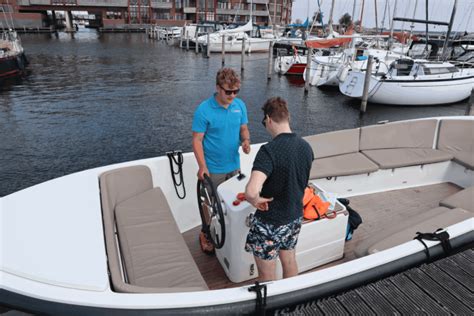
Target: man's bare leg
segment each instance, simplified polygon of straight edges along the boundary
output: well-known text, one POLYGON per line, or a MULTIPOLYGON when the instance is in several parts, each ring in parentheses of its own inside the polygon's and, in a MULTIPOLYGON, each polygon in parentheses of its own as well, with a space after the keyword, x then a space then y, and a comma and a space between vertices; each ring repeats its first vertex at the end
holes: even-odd
POLYGON ((255 256, 254 257, 254 258, 256 262, 259 275, 258 280, 259 281, 261 282, 270 281, 276 280, 276 259, 272 260, 264 260, 255 256))
POLYGON ((279 256, 282 264, 283 274, 283 278, 287 278, 292 277, 298 275, 298 269, 296 260, 295 255, 295 249, 291 249, 293 250, 280 250, 279 256))

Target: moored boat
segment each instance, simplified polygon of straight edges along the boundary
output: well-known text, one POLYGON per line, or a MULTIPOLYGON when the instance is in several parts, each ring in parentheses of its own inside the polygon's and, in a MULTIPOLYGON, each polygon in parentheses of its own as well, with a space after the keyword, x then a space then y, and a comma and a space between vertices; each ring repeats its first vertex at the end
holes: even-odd
MULTIPOLYGON (((474 72, 470 69, 460 69, 448 62, 442 62, 422 60, 415 60, 408 58, 402 58, 393 62, 390 66, 387 72, 379 72, 371 75, 370 79, 368 95, 368 101, 374 103, 398 105, 433 105, 454 103, 465 99, 469 97, 474 83, 474 72)), ((344 95, 354 98, 361 99, 363 94, 365 71, 351 71, 344 82, 340 83, 339 88, 344 95)))
POLYGON ((0 78, 5 78, 19 75, 23 73, 28 63, 22 46, 19 38, 16 32, 7 30, 1 33, 0 40, 0 78))
MULTIPOLYGON (((365 227, 355 233, 352 241, 346 241, 347 211, 343 204, 335 205, 336 217, 304 222, 297 249, 297 259, 302 275, 251 288, 257 272, 250 256, 242 251, 247 228, 244 220, 254 211, 246 202, 232 205, 237 193, 242 191, 248 177, 234 176, 216 189, 222 201, 226 237, 215 257, 200 257, 200 251, 195 248, 200 224, 196 192, 190 189, 182 200, 176 193, 168 157, 158 157, 87 170, 52 180, 0 198, 1 242, 0 303, 36 313, 57 314, 158 314, 162 313, 185 314, 240 314, 253 312, 258 301, 256 291, 266 299, 267 309, 279 308, 338 291, 385 276, 428 260, 424 251, 429 251, 431 257, 441 256, 442 248, 439 241, 425 241, 427 249, 417 240, 412 240, 416 232, 433 232, 439 228, 444 228, 454 249, 473 242, 473 221, 474 150, 471 136, 474 131, 474 117, 443 117, 389 123, 305 137, 315 152, 310 184, 319 190, 350 199, 352 206, 357 207, 363 216, 365 227), (374 206, 388 195, 393 196, 382 210, 374 206)), ((183 154, 181 168, 185 184, 192 187, 196 180, 197 166, 193 154, 183 154)), ((242 173, 249 175, 254 158, 261 144, 253 145, 250 155, 241 155, 242 173)))

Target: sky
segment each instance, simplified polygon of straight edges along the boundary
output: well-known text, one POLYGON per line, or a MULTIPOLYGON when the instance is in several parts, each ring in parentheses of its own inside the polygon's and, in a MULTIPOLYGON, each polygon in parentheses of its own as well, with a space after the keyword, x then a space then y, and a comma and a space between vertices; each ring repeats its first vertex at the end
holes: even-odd
MULTIPOLYGON (((380 28, 384 14, 384 10, 387 2, 390 9, 390 18, 393 14, 394 3, 397 1, 397 6, 396 17, 403 17, 412 18, 416 3, 417 3, 415 15, 416 19, 425 19, 425 6, 426 0, 369 0, 365 0, 364 10, 362 23, 364 27, 375 27, 375 1, 377 2, 378 22, 380 28)), ((474 0, 458 0, 456 10, 453 26, 453 30, 458 31, 463 31, 474 32, 474 0)), ((455 0, 430 0, 428 9, 429 19, 435 21, 449 22, 453 6, 455 0)), ((340 0, 335 0, 333 19, 336 23, 343 14, 347 12, 352 16, 353 6, 355 1, 356 5, 354 22, 359 20, 363 0, 340 0)), ((304 21, 309 14, 310 19, 318 7, 318 0, 294 0, 292 21, 294 22, 298 19, 304 21)), ((329 18, 332 0, 319 0, 323 14, 323 22, 326 24, 329 18)), ((430 31, 436 31, 445 32, 448 26, 437 25, 429 25, 430 31)), ((409 22, 404 23, 397 21, 394 26, 395 29, 409 29, 409 22)), ((425 24, 415 24, 414 30, 425 30, 425 24)), ((385 18, 384 28, 389 28, 389 22, 388 13, 385 18)))

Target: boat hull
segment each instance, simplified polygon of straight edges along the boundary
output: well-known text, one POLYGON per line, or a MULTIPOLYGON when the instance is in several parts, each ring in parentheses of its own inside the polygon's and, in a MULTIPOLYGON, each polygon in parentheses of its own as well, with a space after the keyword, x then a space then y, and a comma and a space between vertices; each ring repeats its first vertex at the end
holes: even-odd
POLYGON ((281 56, 276 60, 274 68, 276 73, 284 75, 297 75, 302 76, 305 70, 306 66, 307 60, 306 56, 300 56, 281 56))
MULTIPOLYGON (((250 44, 248 39, 245 42, 245 52, 268 52, 271 40, 259 39, 251 39, 250 44)), ((236 40, 232 41, 225 41, 225 53, 242 53, 242 40, 236 40)), ((211 42, 209 48, 211 53, 222 53, 222 42, 211 42)))
MULTIPOLYGON (((429 105, 435 105, 455 103, 464 100, 470 96, 474 80, 474 76, 470 76, 455 78, 421 80, 395 80, 383 79, 379 77, 371 76, 369 91, 368 101, 374 103, 393 105, 412 105, 416 106, 429 105)), ((339 87, 341 92, 345 95, 353 98, 362 99, 365 73, 360 72, 351 72, 346 79, 339 87)))
POLYGON ((0 78, 6 78, 21 75, 25 70, 27 63, 26 56, 22 53, 17 55, 2 57, 0 59, 0 78))

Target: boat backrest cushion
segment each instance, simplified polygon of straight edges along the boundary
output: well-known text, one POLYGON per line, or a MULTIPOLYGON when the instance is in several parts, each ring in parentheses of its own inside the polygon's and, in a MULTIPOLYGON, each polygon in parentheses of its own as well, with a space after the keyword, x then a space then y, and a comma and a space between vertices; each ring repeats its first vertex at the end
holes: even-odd
POLYGON ((360 128, 351 129, 332 132, 315 135, 311 136, 303 137, 312 147, 315 159, 328 157, 351 153, 358 152, 359 150, 359 146, 360 128))
POLYGON ((469 168, 474 170, 474 120, 442 120, 440 124, 439 135, 438 137, 437 148, 443 151, 453 154, 455 160, 469 168))
POLYGON ((100 175, 100 183, 102 202, 102 207, 109 209, 110 220, 113 222, 113 212, 117 204, 149 189, 153 188, 152 178, 150 169, 146 166, 141 165, 139 166, 134 166, 121 168, 108 171, 100 175))
POLYGON ((433 148, 437 120, 433 119, 431 120, 424 120, 388 123, 383 125, 378 125, 363 127, 361 128, 360 147, 360 151, 375 149, 402 148, 433 148))
MULTIPOLYGON (((140 292, 132 286, 124 283, 121 276, 122 272, 120 259, 115 238, 115 223, 114 214, 116 205, 121 202, 141 192, 148 190, 152 188, 152 182, 151 173, 148 167, 144 166, 131 166, 107 171, 100 175, 99 179, 104 225, 104 229, 108 262, 111 277, 115 290, 122 292, 140 292)), ((144 288, 143 292, 147 291, 144 288)))

